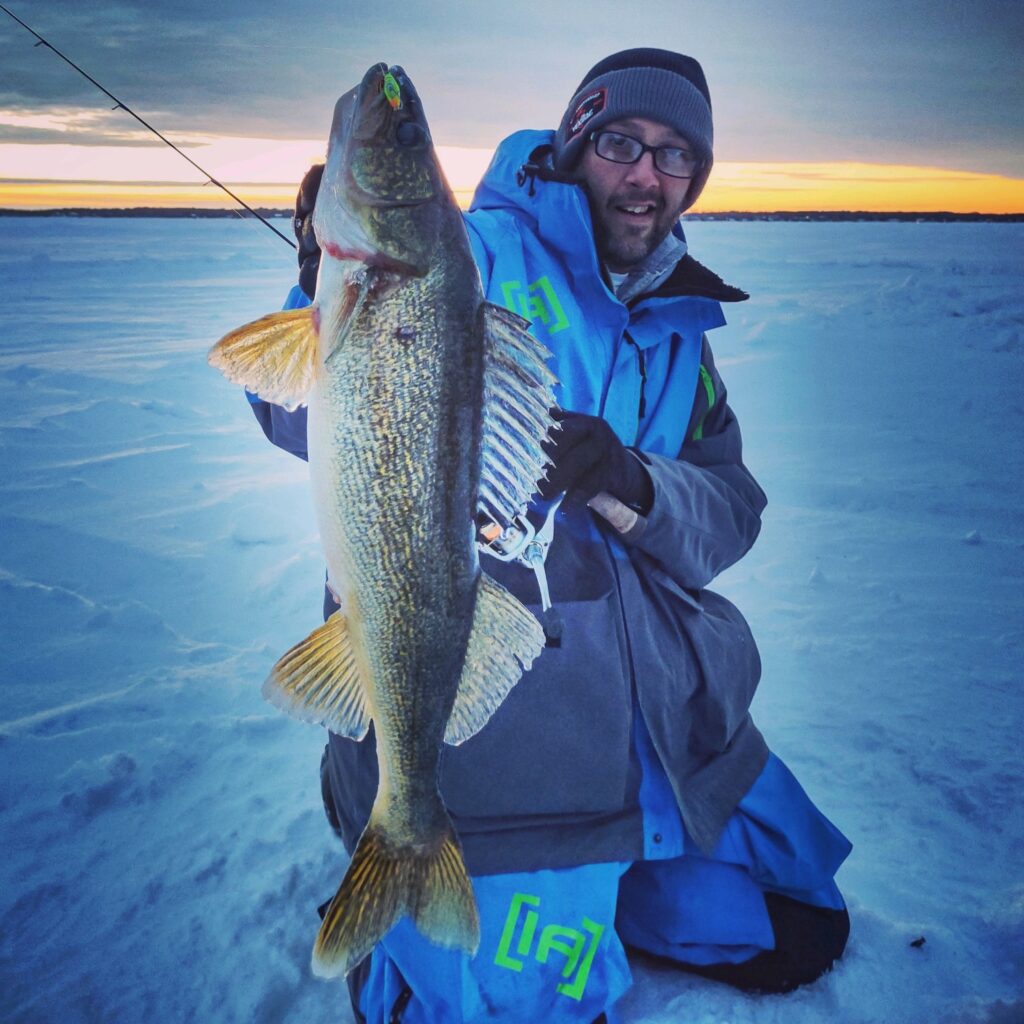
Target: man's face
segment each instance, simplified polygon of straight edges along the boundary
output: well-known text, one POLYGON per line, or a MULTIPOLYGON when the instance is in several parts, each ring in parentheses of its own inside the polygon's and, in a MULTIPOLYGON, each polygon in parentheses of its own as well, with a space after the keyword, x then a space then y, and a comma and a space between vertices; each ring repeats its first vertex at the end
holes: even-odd
MULTIPOLYGON (((593 142, 587 141, 579 167, 580 178, 588 194, 598 253, 611 271, 624 274, 651 253, 666 236, 680 216, 691 181, 666 175, 654 168, 653 153, 645 152, 635 164, 619 164, 597 156, 593 142)), ((686 140, 669 127, 646 118, 627 118, 604 125, 601 131, 617 131, 633 137, 650 146, 670 146, 692 149, 686 140)))

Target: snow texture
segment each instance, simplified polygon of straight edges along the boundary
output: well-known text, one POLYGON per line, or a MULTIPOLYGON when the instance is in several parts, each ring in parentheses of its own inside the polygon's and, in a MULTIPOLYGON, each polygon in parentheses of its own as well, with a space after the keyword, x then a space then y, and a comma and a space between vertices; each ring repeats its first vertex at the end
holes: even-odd
MULTIPOLYGON (((3 1020, 22 1022, 350 1022, 345 986, 312 979, 308 966, 318 904, 334 893, 346 860, 320 809, 318 766, 323 736, 260 701, 260 685, 273 660, 320 621, 323 568, 303 464, 266 444, 240 393, 205 365, 205 351, 223 332, 279 306, 294 277, 293 258, 263 228, 239 221, 0 219, 0 276, 5 320, 0 345, 0 620, 4 701, 0 714, 0 1000, 3 1020)), ((771 745, 856 846, 838 878, 851 906, 852 936, 846 957, 829 977, 788 997, 752 997, 666 969, 638 965, 621 1013, 630 1024, 923 1022, 1007 1024, 1024 1020, 1024 821, 1022 810, 1024 602, 1024 225, 695 223, 687 228, 692 252, 755 297, 726 311, 731 324, 713 335, 716 354, 745 434, 747 461, 770 496, 762 535, 752 552, 716 584, 748 615, 765 663, 754 712, 771 745)))

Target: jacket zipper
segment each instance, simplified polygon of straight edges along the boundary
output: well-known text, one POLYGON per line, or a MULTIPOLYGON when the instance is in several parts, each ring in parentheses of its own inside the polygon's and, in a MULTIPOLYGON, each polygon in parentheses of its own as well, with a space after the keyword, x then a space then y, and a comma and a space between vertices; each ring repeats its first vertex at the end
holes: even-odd
POLYGON ((645 356, 643 351, 631 336, 628 331, 624 331, 623 336, 628 343, 633 346, 637 354, 638 366, 641 380, 640 391, 640 395, 638 407, 638 426, 643 419, 646 413, 646 401, 645 392, 647 377, 645 356))

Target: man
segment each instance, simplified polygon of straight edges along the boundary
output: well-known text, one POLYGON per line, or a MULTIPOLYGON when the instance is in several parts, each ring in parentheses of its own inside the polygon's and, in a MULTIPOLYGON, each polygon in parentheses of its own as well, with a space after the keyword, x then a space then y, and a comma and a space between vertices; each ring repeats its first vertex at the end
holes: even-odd
MULTIPOLYGON (((764 495, 742 462, 739 430, 704 332, 724 324, 720 303, 746 299, 690 257, 678 217, 695 202, 708 178, 713 158, 711 104, 702 68, 694 59, 661 49, 634 49, 612 55, 591 69, 572 97, 557 132, 520 131, 501 143, 465 219, 487 298, 527 317, 552 354, 563 428, 550 446, 553 466, 540 490, 544 500, 564 494, 546 567, 552 600, 562 619, 561 634, 518 684, 484 730, 442 759, 441 788, 460 835, 481 913, 481 946, 476 958, 431 946, 403 919, 349 978, 355 1012, 365 1021, 610 1021, 630 979, 625 946, 748 990, 785 992, 825 972, 844 949, 849 920, 832 876, 851 848, 766 747, 747 710, 761 671, 755 645, 738 610, 705 586, 749 549, 759 531, 764 495), (617 528, 587 507, 605 491, 636 513, 617 528)), ((331 735, 321 775, 328 814, 351 852, 378 786, 372 734, 360 743, 331 735)), ((296 221, 302 270, 288 305, 305 305, 313 291, 318 255, 309 224, 318 178, 315 168, 300 189, 296 221)), ((304 455, 304 418, 253 399, 253 407, 271 441, 304 455)), ((536 580, 523 565, 488 562, 487 570, 534 610, 540 606, 536 580)))

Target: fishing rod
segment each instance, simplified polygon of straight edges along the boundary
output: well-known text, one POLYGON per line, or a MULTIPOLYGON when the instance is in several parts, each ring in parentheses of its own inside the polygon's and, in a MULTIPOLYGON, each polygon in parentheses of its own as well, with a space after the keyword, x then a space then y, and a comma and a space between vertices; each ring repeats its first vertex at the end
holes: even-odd
POLYGON ((208 182, 218 187, 264 224, 295 250, 298 245, 283 234, 259 213, 221 182, 215 178, 171 141, 108 90, 99 82, 1 3, 0 9, 35 37, 38 41, 35 46, 45 46, 117 104, 113 109, 120 109, 125 111, 206 177, 208 182))

